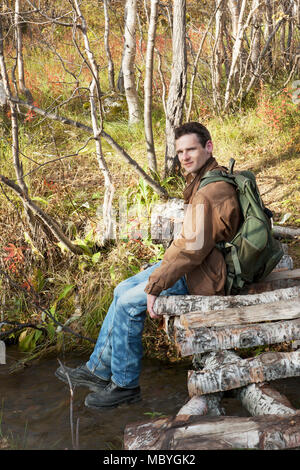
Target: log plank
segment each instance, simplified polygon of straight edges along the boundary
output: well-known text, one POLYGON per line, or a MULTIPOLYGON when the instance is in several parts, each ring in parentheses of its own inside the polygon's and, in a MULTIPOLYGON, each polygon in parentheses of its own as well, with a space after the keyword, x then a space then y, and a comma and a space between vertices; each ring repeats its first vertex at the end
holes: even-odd
MULTIPOLYGON (((294 415, 297 411, 291 404, 287 398, 269 385, 270 384, 264 383, 255 383, 236 389, 234 394, 236 398, 240 400, 245 409, 253 416, 274 414, 279 415, 294 415)), ((238 363, 242 360, 234 351, 222 351, 220 352, 213 352, 198 356, 194 356, 193 363, 196 368, 204 369, 217 370, 224 364, 234 362, 238 363)), ((200 399, 205 397, 206 401, 210 395, 213 397, 218 394, 206 394, 208 395, 197 396, 193 396, 190 401, 200 399)))
POLYGON ((252 383, 267 382, 278 379, 290 377, 300 376, 300 351, 286 353, 272 352, 264 353, 257 357, 240 360, 225 364, 214 370, 188 371, 188 390, 191 397, 195 395, 199 396, 205 394, 235 389, 252 383))
POLYGON ((293 270, 273 272, 262 281, 255 283, 249 285, 243 288, 240 293, 241 295, 260 293, 280 289, 289 287, 298 286, 300 285, 300 269, 295 269, 293 270))
POLYGON ((229 449, 252 449, 269 450, 295 448, 300 447, 300 414, 296 412, 295 416, 272 416, 246 417, 226 416, 222 417, 184 416, 178 416, 174 418, 161 418, 150 422, 126 425, 124 435, 124 449, 129 450, 206 450, 229 449))
MULTIPOLYGON (((218 296, 178 295, 174 296, 159 296, 156 300, 154 310, 157 315, 180 315, 192 312, 206 312, 212 310, 224 310, 229 308, 253 305, 263 304, 285 300, 290 300, 300 296, 300 286, 296 286, 288 288, 279 289, 268 292, 254 294, 240 295, 218 296)), ((300 268, 299 271, 299 278, 300 281, 300 268)))
POLYGON ((300 319, 279 322, 239 325, 224 327, 213 327, 185 328, 182 324, 177 316, 174 321, 173 330, 169 328, 169 338, 174 341, 178 350, 182 356, 187 356, 212 351, 219 351, 225 349, 246 348, 270 344, 275 344, 288 341, 300 340, 300 319))
POLYGON ((252 384, 236 390, 236 397, 240 400, 242 404, 252 416, 265 415, 294 415, 297 411, 291 404, 287 398, 276 390, 270 387, 269 384, 261 383, 263 384, 252 384))
POLYGON ((298 296, 293 300, 273 302, 265 304, 251 305, 244 307, 228 308, 224 310, 197 311, 183 315, 180 317, 182 325, 186 326, 186 328, 195 328, 203 326, 209 327, 212 326, 218 326, 239 325, 251 323, 258 323, 268 321, 288 320, 300 318, 300 296, 298 296))

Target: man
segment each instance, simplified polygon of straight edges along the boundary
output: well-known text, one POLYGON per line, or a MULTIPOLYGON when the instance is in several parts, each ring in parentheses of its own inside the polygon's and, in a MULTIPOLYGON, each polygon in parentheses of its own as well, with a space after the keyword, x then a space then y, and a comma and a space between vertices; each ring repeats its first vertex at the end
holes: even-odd
POLYGON ((236 233, 240 223, 240 212, 238 200, 233 186, 224 181, 212 183, 198 190, 200 181, 206 172, 213 169, 223 169, 212 156, 213 145, 209 131, 201 123, 191 122, 178 127, 175 132, 176 150, 181 166, 185 173, 187 184, 183 195, 188 208, 184 220, 182 232, 166 251, 163 260, 121 283, 115 288, 113 300, 101 328, 95 348, 87 363, 75 369, 60 367, 56 372, 56 376, 67 383, 66 371, 73 384, 87 386, 93 391, 85 398, 85 405, 94 408, 112 407, 124 403, 131 403, 140 399, 139 375, 141 370, 142 348, 142 336, 146 309, 152 318, 159 318, 155 313, 154 306, 156 298, 160 295, 224 295, 224 288, 226 277, 226 267, 223 256, 216 246, 219 241, 230 241, 236 233))

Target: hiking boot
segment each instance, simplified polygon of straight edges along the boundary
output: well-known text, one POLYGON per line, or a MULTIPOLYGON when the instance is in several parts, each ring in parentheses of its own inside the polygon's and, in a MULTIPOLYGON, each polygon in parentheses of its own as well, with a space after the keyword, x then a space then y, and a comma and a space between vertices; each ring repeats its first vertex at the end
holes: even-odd
POLYGON ((112 382, 110 382, 104 389, 96 393, 92 393, 87 396, 85 400, 85 406, 92 408, 112 408, 124 403, 133 403, 141 400, 140 387, 133 388, 131 389, 120 387, 112 382))
POLYGON ((68 374, 70 381, 73 386, 84 386, 88 388, 93 391, 98 391, 104 389, 109 383, 109 381, 106 381, 96 376, 95 374, 91 373, 85 364, 73 369, 65 366, 64 367, 60 366, 55 373, 56 377, 64 382, 69 385, 69 382, 66 373, 68 374))

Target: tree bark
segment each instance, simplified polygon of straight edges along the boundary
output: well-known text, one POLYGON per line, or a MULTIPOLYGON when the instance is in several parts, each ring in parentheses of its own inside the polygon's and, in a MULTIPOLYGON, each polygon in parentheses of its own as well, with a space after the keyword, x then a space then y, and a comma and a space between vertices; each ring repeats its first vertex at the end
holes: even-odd
MULTIPOLYGON (((246 295, 212 296, 189 295, 163 296, 158 297, 155 303, 155 312, 159 315, 174 315, 178 316, 193 313, 199 316, 199 323, 209 321, 209 314, 213 317, 218 318, 222 321, 222 314, 226 324, 229 325, 227 317, 232 320, 231 314, 235 308, 239 314, 238 321, 242 321, 242 314, 248 323, 251 319, 253 314, 251 306, 255 306, 254 308, 260 308, 269 310, 268 314, 272 314, 273 304, 267 305, 273 302, 276 304, 281 301, 279 306, 278 313, 282 312, 289 311, 285 303, 287 300, 297 300, 300 293, 300 287, 293 287, 286 289, 280 289, 269 292, 263 292, 258 294, 246 295), (251 314, 247 315, 247 308, 251 314), (226 313, 231 308, 232 312, 226 313)), ((260 316, 261 320, 258 320, 259 316, 255 316, 255 321, 264 321, 264 313, 261 311, 260 316)), ((300 268, 295 275, 299 278, 300 272, 300 268)))
MULTIPOLYGON (((252 22, 252 27, 251 50, 250 54, 251 68, 253 72, 256 68, 260 53, 261 47, 261 26, 262 22, 261 13, 261 6, 262 8, 261 0, 255 0, 255 5, 256 9, 254 12, 252 22)), ((259 68, 258 71, 259 74, 259 68)))
POLYGON ((33 98, 31 93, 25 84, 24 67, 23 55, 22 34, 21 23, 22 25, 22 18, 20 14, 20 0, 15 0, 15 21, 16 43, 17 62, 18 66, 18 82, 21 93, 25 95, 28 102, 31 103, 33 102, 33 98))
POLYGON ((299 238, 300 236, 300 229, 298 229, 290 227, 283 227, 276 225, 274 225, 272 229, 274 236, 277 238, 281 237, 282 238, 299 238))
POLYGON ((281 289, 289 287, 298 286, 300 285, 300 269, 293 270, 274 272, 274 271, 263 281, 249 285, 247 288, 243 289, 242 294, 250 294, 266 292, 267 291, 281 289))
POLYGON ((110 30, 109 17, 108 8, 109 4, 109 0, 103 0, 103 4, 105 20, 105 24, 104 41, 105 49, 108 62, 108 77, 110 89, 113 91, 115 90, 114 65, 110 49, 109 42, 109 34, 110 30))
MULTIPOLYGON (((272 37, 273 28, 272 13, 272 7, 271 0, 266 0, 265 3, 265 37, 266 41, 269 37, 272 37)), ((272 48, 272 43, 271 40, 269 44, 266 51, 266 55, 269 67, 273 67, 272 48)))
POLYGON ((283 416, 288 415, 293 415, 297 413, 297 411, 285 397, 267 384, 252 384, 237 390, 236 397, 240 400, 242 404, 252 416, 271 415, 283 416))
POLYGON ((155 39, 157 22, 158 6, 158 0, 151 0, 151 8, 148 32, 148 36, 146 58, 146 72, 144 84, 144 123, 147 151, 148 163, 149 169, 153 172, 157 172, 157 166, 154 143, 152 123, 152 93, 153 71, 153 60, 155 39))
POLYGON ((179 318, 175 317, 174 322, 169 323, 167 333, 170 339, 174 341, 179 353, 184 356, 212 351, 217 351, 226 349, 243 348, 251 348, 270 344, 274 344, 292 341, 300 339, 300 319, 282 321, 278 321, 271 323, 256 323, 224 327, 210 327, 198 326, 192 327, 190 324, 187 329, 185 316, 179 318))
MULTIPOLYGON (((214 310, 202 312, 201 311, 189 313, 181 316, 181 324, 187 328, 187 329, 205 326, 209 327, 213 326, 217 327, 224 326, 240 325, 252 323, 258 323, 263 322, 294 319, 300 318, 300 296, 297 295, 289 300, 282 300, 280 301, 261 304, 256 304, 245 307, 241 306, 230 308, 226 308, 222 310, 214 310)), ((288 290, 296 289, 299 294, 300 290, 300 287, 293 287, 295 288, 281 289, 283 294, 288 290)), ((256 294, 259 296, 264 294, 256 294)), ((284 298, 284 294, 282 297, 279 298, 284 298)))
POLYGON ((137 4, 137 0, 126 0, 126 15, 124 37, 124 53, 122 63, 122 69, 124 80, 125 93, 129 112, 129 124, 140 122, 140 113, 138 100, 138 96, 135 83, 135 71, 134 71, 136 47, 136 26, 137 4))
POLYGON ((174 0, 173 7, 173 23, 172 50, 173 58, 169 91, 167 103, 166 124, 166 139, 165 162, 165 175, 172 175, 174 172, 174 162, 176 154, 175 143, 175 128, 182 123, 184 101, 185 103, 187 80, 187 64, 186 41, 186 0, 174 0))
POLYGON ((103 213, 104 231, 102 239, 102 245, 113 238, 113 225, 112 206, 114 191, 111 175, 103 154, 101 142, 102 122, 101 95, 100 83, 98 73, 98 67, 93 53, 90 47, 87 31, 87 27, 85 19, 82 14, 77 0, 74 0, 75 9, 77 14, 81 21, 81 31, 83 36, 85 48, 85 52, 87 56, 90 69, 92 73, 92 78, 90 86, 90 96, 91 118, 95 142, 96 154, 99 167, 101 170, 104 177, 105 185, 105 190, 103 206, 103 213), (98 124, 98 120, 100 120, 100 125, 98 124))
POLYGON ((239 18, 241 6, 240 4, 240 0, 230 0, 228 1, 228 5, 230 12, 231 16, 232 28, 232 34, 233 40, 234 42, 237 38, 239 26, 239 18))
POLYGON ((219 369, 215 370, 189 371, 188 376, 188 390, 191 397, 195 395, 200 395, 235 389, 253 383, 266 382, 283 378, 300 376, 300 351, 285 353, 266 352, 257 357, 241 360, 223 365, 219 369))
POLYGON ((213 50, 212 59, 212 80, 213 98, 214 106, 217 112, 220 112, 221 108, 221 86, 222 70, 221 70, 223 51, 223 32, 224 0, 216 0, 216 12, 215 19, 216 17, 215 36, 215 42, 213 50))
POLYGON ((300 416, 297 412, 294 416, 286 416, 232 417, 227 416, 223 417, 183 416, 178 416, 174 418, 160 418, 150 422, 126 425, 124 435, 124 449, 129 450, 192 450, 247 449, 274 450, 279 449, 296 448, 300 446, 300 416))
MULTIPOLYGON (((7 72, 4 54, 3 42, 4 42, 2 31, 2 21, 0 16, 0 68, 2 79, 2 81, 8 103, 10 107, 11 114, 12 136, 12 151, 13 163, 18 183, 20 187, 24 194, 28 195, 28 189, 24 179, 24 175, 22 162, 20 160, 19 137, 18 129, 17 106, 12 100, 12 96, 7 72)), ((36 234, 36 221, 30 208, 26 205, 24 205, 24 210, 26 215, 27 221, 32 232, 34 239, 36 234)))

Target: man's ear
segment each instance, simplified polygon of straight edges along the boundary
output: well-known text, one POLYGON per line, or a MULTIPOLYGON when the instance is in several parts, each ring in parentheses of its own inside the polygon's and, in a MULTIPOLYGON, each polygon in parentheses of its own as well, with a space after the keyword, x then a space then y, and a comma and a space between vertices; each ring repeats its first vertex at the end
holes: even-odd
POLYGON ((207 151, 208 152, 212 154, 213 150, 213 144, 211 140, 208 140, 206 143, 205 148, 207 151))

